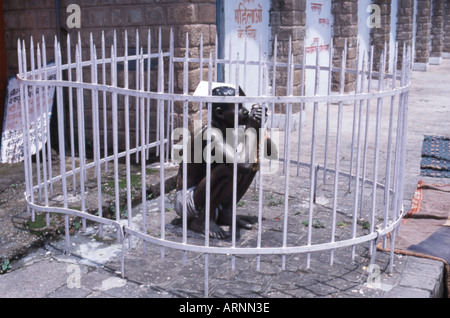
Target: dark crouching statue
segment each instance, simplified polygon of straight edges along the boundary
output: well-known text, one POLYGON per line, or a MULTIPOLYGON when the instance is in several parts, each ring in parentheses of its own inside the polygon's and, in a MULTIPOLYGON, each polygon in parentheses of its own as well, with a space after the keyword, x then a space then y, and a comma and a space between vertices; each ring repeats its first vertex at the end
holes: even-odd
MULTIPOLYGON (((235 103, 212 103, 211 125, 210 136, 211 143, 209 148, 211 152, 209 157, 207 151, 207 124, 189 134, 187 162, 187 178, 186 205, 187 225, 189 229, 199 233, 205 234, 205 216, 207 176, 207 160, 211 160, 210 189, 210 216, 209 233, 210 237, 221 239, 226 238, 230 235, 219 226, 221 225, 232 226, 233 196, 233 177, 235 154, 234 145, 235 103)), ((258 157, 261 135, 262 107, 254 104, 249 112, 242 104, 238 104, 238 125, 241 131, 240 135, 245 135, 236 151, 237 163, 237 203, 243 197, 260 168, 258 157)), ((178 216, 183 217, 183 163, 181 162, 178 174, 175 201, 175 209, 178 216)), ((235 88, 225 84, 215 83, 215 87, 212 91, 212 96, 235 96, 235 88)), ((253 222, 251 217, 237 216, 236 223, 237 228, 252 229, 253 222)), ((270 158, 278 157, 275 145, 265 136, 266 154, 270 154, 270 158)), ((239 96, 245 96, 243 90, 239 88, 239 96)))

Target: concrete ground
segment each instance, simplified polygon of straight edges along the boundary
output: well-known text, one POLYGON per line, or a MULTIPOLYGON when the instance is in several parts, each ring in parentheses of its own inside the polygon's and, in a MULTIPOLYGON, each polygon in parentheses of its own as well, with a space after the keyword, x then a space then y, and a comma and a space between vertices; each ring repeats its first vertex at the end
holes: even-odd
MULTIPOLYGON (((148 244, 145 248, 140 241, 133 240, 125 255, 125 279, 121 278, 120 271, 122 244, 116 243, 114 229, 105 228, 106 237, 99 241, 95 226, 90 226, 85 233, 77 232, 71 236, 71 249, 69 254, 65 253, 64 241, 54 239, 41 241, 42 245, 36 248, 29 242, 23 243, 26 248, 21 248, 21 257, 13 262, 12 270, 0 276, 0 285, 3 291, 2 297, 26 298, 93 298, 117 298, 140 297, 156 298, 205 297, 205 255, 188 252, 184 265, 182 251, 164 249, 164 259, 160 259, 161 248, 148 244)), ((208 271, 208 296, 214 298, 301 298, 324 297, 357 298, 434 298, 443 296, 444 264, 439 261, 395 254, 393 272, 388 274, 389 254, 378 252, 374 276, 367 273, 370 258, 367 246, 359 246, 355 262, 349 262, 347 257, 348 251, 336 251, 334 265, 329 267, 329 252, 313 254, 311 268, 306 268, 304 255, 293 255, 286 258, 285 270, 281 270, 281 256, 266 256, 261 258, 261 270, 256 272, 256 257, 237 256, 235 260, 235 269, 232 269, 231 257, 210 255, 208 271)), ((419 179, 431 183, 450 183, 449 179, 428 178, 420 175, 420 160, 423 135, 449 135, 450 109, 450 96, 447 92, 450 82, 450 60, 444 60, 442 65, 429 67, 428 72, 414 72, 409 99, 409 110, 404 204, 407 210, 419 179)), ((17 187, 4 186, 6 192, 16 190, 22 181, 20 172, 17 181, 11 181, 3 168, 1 178, 2 184, 18 183, 17 187)), ((168 219, 167 235, 176 235, 179 228, 168 219)), ((7 215, 2 218, 3 224, 11 221, 15 215, 7 215)), ((242 233, 241 240, 250 240, 252 232, 242 233)), ((151 201, 149 209, 158 209, 158 201, 151 201)), ((23 199, 16 210, 24 211, 23 199)), ((10 226, 19 234, 25 230, 10 226)), ((172 208, 169 195, 166 208, 172 208)), ((14 240, 14 232, 10 235, 9 242, 14 240)), ((192 234, 192 239, 203 239, 192 234)), ((251 205, 250 198, 245 203, 251 205)))

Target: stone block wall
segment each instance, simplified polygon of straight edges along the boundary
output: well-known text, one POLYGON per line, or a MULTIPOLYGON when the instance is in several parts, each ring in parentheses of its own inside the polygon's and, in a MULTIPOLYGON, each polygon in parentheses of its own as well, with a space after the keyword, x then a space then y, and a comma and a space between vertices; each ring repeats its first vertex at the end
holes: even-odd
POLYGON ((414 6, 414 0, 399 0, 398 6, 397 19, 397 39, 399 51, 398 54, 398 69, 401 69, 402 65, 403 49, 404 46, 412 46, 414 36, 413 32, 414 28, 414 13, 415 15, 414 6))
POLYGON ((418 0, 416 22, 417 20, 416 27, 417 28, 416 35, 415 54, 414 69, 417 70, 426 70, 429 62, 430 52, 430 46, 431 24, 431 0, 418 0))
MULTIPOLYGON (((59 34, 62 47, 63 63, 67 62, 67 35, 71 36, 72 62, 75 56, 75 44, 80 33, 82 41, 82 53, 84 61, 89 59, 89 41, 91 32, 98 51, 97 55, 101 58, 101 39, 103 29, 105 34, 106 56, 109 58, 115 32, 117 36, 118 55, 122 57, 124 50, 125 29, 128 33, 128 47, 134 49, 136 45, 136 30, 139 30, 139 43, 146 51, 148 32, 151 31, 152 51, 157 53, 159 35, 161 31, 163 52, 169 49, 171 29, 173 31, 174 49, 177 55, 184 54, 186 39, 186 33, 189 33, 189 44, 191 48, 191 57, 198 57, 201 36, 203 40, 205 56, 214 49, 216 34, 216 0, 188 0, 184 1, 172 0, 143 0, 130 2, 125 0, 95 1, 81 0, 76 2, 80 9, 81 28, 70 28, 67 21, 72 12, 67 12, 67 7, 75 1, 68 0, 60 0, 59 23, 54 0, 27 1, 23 0, 6 0, 4 3, 5 37, 7 45, 8 67, 8 74, 11 76, 17 73, 17 38, 24 39, 29 50, 30 37, 32 35, 35 43, 45 37, 47 51, 47 61, 54 60, 54 37, 59 34), (59 24, 61 29, 56 29, 59 24)), ((89 92, 85 92, 85 115, 86 139, 92 138, 92 118, 90 102, 91 98, 89 92)), ((117 123, 119 132, 119 144, 124 145, 125 132, 124 107, 123 97, 119 95, 119 119, 117 123)), ((192 92, 200 80, 199 67, 192 66, 189 72, 189 87, 192 92)), ((175 72, 175 90, 182 91, 182 67, 176 67, 175 72)), ((131 145, 135 144, 135 132, 136 112, 132 110, 130 114, 131 134, 131 145)), ((135 88, 135 70, 129 72, 130 87, 135 88)), ((112 116, 108 113, 108 132, 112 135, 112 116)), ((123 72, 119 72, 118 77, 119 86, 123 84, 123 72)), ((156 90, 156 81, 152 80, 152 90, 156 90)), ((112 138, 109 138, 108 148, 112 148, 112 138)), ((85 77, 90 79, 90 71, 86 70, 85 77)), ((110 95, 107 100, 107 104, 111 105, 110 95)), ((110 73, 108 69, 106 78, 110 79, 110 73)), ((152 74, 152 78, 156 80, 156 74, 152 74)), ((67 93, 65 103, 68 108, 67 93)), ((153 122, 156 116, 151 115, 153 122)), ((154 130, 150 133, 155 136, 154 130)), ((130 105, 134 105, 132 99, 130 105)), ((56 118, 55 113, 52 118, 56 118)))
MULTIPOLYGON (((346 42, 347 44, 347 56, 346 67, 349 68, 356 69, 357 64, 358 28, 358 0, 341 0, 332 2, 332 13, 334 17, 333 34, 333 65, 337 67, 341 67, 342 53, 346 42)), ((345 85, 345 91, 349 91, 354 90, 356 81, 356 76, 352 74, 346 74, 345 85)), ((335 72, 334 71, 332 81, 332 91, 339 91, 340 74, 335 72)))
MULTIPOLYGON (((379 70, 379 65, 381 54, 385 48, 385 43, 387 52, 386 56, 386 60, 389 61, 389 54, 390 50, 389 46, 390 42, 390 36, 391 14, 391 2, 394 0, 373 0, 373 3, 379 5, 381 10, 380 23, 380 27, 371 28, 370 31, 371 37, 371 41, 374 47, 374 55, 373 64, 375 70, 379 70)), ((386 71, 388 66, 386 63, 386 71)))
MULTIPOLYGON (((270 22, 272 34, 271 44, 273 49, 275 37, 277 35, 277 61, 288 61, 289 43, 291 39, 292 47, 292 52, 295 63, 301 63, 303 56, 303 48, 306 32, 305 28, 306 22, 306 0, 272 0, 270 16, 270 22)), ((276 76, 278 85, 276 95, 286 95, 286 86, 282 83, 286 83, 287 75, 285 70, 278 70, 276 76)), ((300 94, 300 87, 301 71, 297 69, 294 73, 295 82, 294 83, 294 94, 300 94)))
MULTIPOLYGON (((99 50, 102 30, 104 30, 106 46, 110 48, 116 30, 119 55, 123 54, 125 29, 128 33, 129 48, 134 48, 136 41, 136 30, 140 31, 140 45, 146 49, 148 32, 151 31, 152 51, 156 53, 160 31, 162 35, 162 50, 168 50, 171 29, 173 31, 174 49, 177 56, 183 56, 187 32, 189 34, 190 57, 199 57, 200 39, 203 37, 204 57, 208 57, 210 52, 214 51, 217 31, 216 24, 216 0, 98 0, 94 1, 80 0, 76 2, 81 8, 81 29, 68 27, 67 20, 70 15, 65 9, 74 2, 70 0, 60 0, 60 10, 56 15, 55 0, 4 0, 5 35, 9 77, 17 72, 17 38, 25 39, 28 49, 30 36, 36 41, 46 38, 48 60, 54 60, 53 48, 54 38, 57 33, 61 39, 64 61, 66 61, 66 38, 70 33, 72 52, 79 32, 82 39, 83 55, 86 59, 89 55, 89 36, 91 32, 99 50)), ((425 70, 430 58, 450 57, 450 0, 418 0, 417 16, 414 16, 414 0, 373 0, 381 9, 381 28, 371 28, 371 41, 374 46, 374 68, 378 69, 379 57, 385 42, 389 44, 391 8, 392 1, 398 1, 397 22, 397 36, 400 58, 398 67, 401 67, 401 54, 403 45, 413 45, 414 35, 416 40, 415 66, 425 70), (413 33, 415 20, 417 34, 413 33)), ((272 36, 268 41, 273 45, 276 34, 278 42, 277 51, 277 59, 287 61, 290 39, 292 43, 292 51, 295 62, 301 62, 306 29, 306 0, 271 0, 270 21, 272 36)), ((358 18, 358 0, 332 0, 333 28, 333 65, 340 68, 342 50, 347 42, 347 68, 356 68, 357 62, 358 18)), ((206 79, 206 66, 201 73, 198 65, 190 65, 189 74, 189 90, 193 91, 201 78, 206 79)), ((183 69, 181 64, 175 66, 174 75, 175 91, 182 92, 183 69)), ((300 94, 301 70, 296 70, 294 76, 294 94, 300 94)), ((355 75, 347 74, 345 90, 350 91, 354 89, 356 80, 355 75)), ((286 72, 279 69, 276 75, 278 83, 286 83, 286 72)), ((333 91, 337 91, 339 86, 339 74, 335 73, 332 80, 333 91)), ((278 86, 276 94, 285 96, 286 88, 282 84, 278 86)), ((135 88, 135 74, 133 70, 129 74, 131 88, 135 88)), ((119 115, 119 131, 124 132, 124 123, 123 116, 119 115)), ((135 122, 135 112, 131 112, 130 124, 135 122)), ((119 99, 119 111, 123 112, 123 100, 119 99)), ((91 108, 86 104, 86 114, 89 119, 91 108)), ((119 73, 119 85, 123 84, 123 75, 119 73)), ((89 129, 92 121, 88 119, 85 126, 89 129)), ((124 133, 121 133, 119 143, 123 144, 124 133)), ((175 112, 180 112, 180 108, 176 104, 175 112)), ((153 83, 152 90, 156 89, 157 84, 153 83)), ((86 95, 86 100, 90 101, 90 96, 86 95)), ((156 73, 151 78, 156 79, 156 73)), ((189 110, 195 112, 195 107, 189 110)))
POLYGON ((430 64, 441 64, 442 62, 443 51, 444 35, 444 0, 433 0, 432 3, 431 33, 431 45, 430 60, 430 64))
POLYGON ((443 57, 446 58, 450 58, 450 0, 444 0, 444 30, 443 51, 443 57))

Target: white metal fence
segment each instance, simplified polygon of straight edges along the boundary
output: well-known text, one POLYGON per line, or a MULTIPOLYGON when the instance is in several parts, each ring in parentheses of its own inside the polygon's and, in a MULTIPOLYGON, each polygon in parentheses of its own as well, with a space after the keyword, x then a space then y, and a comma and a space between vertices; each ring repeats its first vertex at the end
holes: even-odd
MULTIPOLYGON (((391 74, 386 72, 386 50, 381 55, 378 71, 373 68, 373 48, 368 55, 358 52, 359 67, 349 70, 344 62, 338 67, 332 65, 334 51, 332 47, 328 66, 320 66, 318 53, 316 65, 305 65, 304 61, 294 61, 291 47, 288 61, 278 61, 276 55, 277 40, 274 44, 274 56, 269 59, 264 53, 255 61, 218 59, 216 46, 213 54, 192 57, 187 35, 185 56, 175 56, 172 33, 168 52, 162 52, 160 40, 157 48, 152 47, 149 34, 145 52, 140 46, 138 33, 132 46, 125 35, 125 53, 118 57, 116 36, 111 47, 106 47, 105 39, 98 48, 90 37, 90 58, 82 59, 81 39, 74 45, 68 37, 66 62, 62 60, 61 44, 55 40, 55 64, 48 67, 44 40, 36 45, 32 41, 28 56, 25 41, 18 41, 19 73, 24 145, 27 206, 34 219, 35 213, 45 213, 48 222, 52 213, 65 215, 65 245, 70 249, 69 216, 87 220, 99 223, 99 236, 103 235, 103 226, 114 226, 123 245, 122 270, 124 274, 126 237, 134 237, 161 247, 163 256, 165 247, 205 254, 205 294, 208 295, 208 255, 256 255, 258 271, 261 256, 273 254, 282 256, 281 266, 285 267, 285 256, 291 254, 305 254, 309 268, 311 253, 330 250, 330 263, 333 264, 334 250, 350 247, 349 258, 354 259, 357 245, 368 244, 375 262, 376 244, 386 237, 383 244, 393 244, 404 212, 402 208, 406 123, 411 62, 409 49, 403 48, 401 64, 397 59, 397 49, 391 74), (260 160, 270 167, 277 166, 276 173, 257 173, 251 190, 256 210, 257 230, 248 232, 254 239, 252 244, 240 244, 235 223, 231 227, 231 239, 217 243, 205 235, 201 242, 190 234, 184 217, 179 235, 166 236, 166 228, 169 223, 165 183, 160 182, 159 212, 149 211, 146 184, 148 151, 155 150, 160 162, 159 180, 165 180, 165 164, 173 159, 169 150, 178 146, 169 137, 175 127, 187 128, 192 120, 201 119, 202 112, 188 113, 191 105, 207 110, 206 124, 211 127, 211 106, 212 102, 258 103, 269 112, 262 128, 277 137, 280 158, 266 161, 260 151, 260 160), (259 74, 248 74, 258 80, 261 94, 257 96, 211 96, 212 83, 217 81, 217 71, 221 66, 236 77, 233 84, 240 86, 239 73, 249 65, 257 65, 259 74), (33 97, 50 87, 56 87, 59 162, 52 162, 48 113, 33 97), (131 167, 139 167, 142 221, 135 223, 132 218, 131 167), (189 72, 194 64, 207 72, 208 96, 195 96, 189 93, 196 87, 189 87, 189 72), (114 217, 106 217, 102 199, 105 195, 103 173, 108 170, 113 176, 114 217), (325 70, 328 81, 328 95, 306 96, 302 94, 306 81, 314 81, 316 93, 325 70), (120 186, 119 163, 125 159, 126 214, 119 196, 120 186), (92 121, 93 159, 86 157, 86 127, 92 121), (266 236, 273 224, 268 220, 276 209, 280 226, 275 235, 266 236), (47 145, 33 155, 31 140, 47 140, 47 145), (356 88, 350 92, 344 90, 345 80, 349 75, 356 79, 356 88), (149 219, 158 220, 159 235, 149 234, 149 219), (181 76, 183 92, 175 92, 175 68, 181 76), (282 118, 284 130, 274 128, 275 109, 282 118), (338 78, 339 92, 331 92, 333 73, 338 78), (97 205, 94 209, 85 207, 89 196, 95 197, 97 205), (130 86, 130 63, 135 65, 134 87, 130 86), (280 86, 286 87, 286 95, 278 97, 275 93, 280 86), (124 133, 125 151, 119 149, 119 136, 124 133), (130 143, 132 126, 136 127, 135 146, 130 143), (314 78, 304 78, 306 68, 314 71, 314 78), (125 131, 118 131, 118 120, 125 120, 125 131), (178 120, 174 119, 176 105, 182 105, 178 120), (285 82, 274 76, 278 71, 286 74, 285 82), (151 125, 156 126, 156 139, 150 137, 151 125), (135 45, 137 54, 129 55, 127 49, 135 45), (46 80, 49 72, 56 73, 56 80, 46 80), (88 181, 96 184, 95 190, 85 188, 88 181), (272 204, 275 191, 279 192, 277 204, 272 204), (107 152, 111 137, 114 153, 107 152), (75 197, 80 206, 74 207, 71 203, 75 197), (300 94, 294 94, 295 85, 299 86, 300 94), (27 129, 32 123, 37 128, 32 131, 27 129), (37 106, 38 110, 32 113, 27 110, 37 106), (313 104, 312 108, 302 107, 307 103, 313 104), (303 219, 293 220, 298 213, 303 219), (130 122, 132 113, 137 121, 130 122), (157 90, 151 90, 153 80, 157 90), (53 199, 61 198, 60 204, 53 199), (90 119, 85 113, 89 109, 90 119)), ((246 208, 238 205, 234 196, 233 215, 246 208)), ((345 62, 347 53, 347 44, 343 51, 337 53, 345 62)), ((206 205, 206 219, 212 213, 206 205)), ((185 160, 180 163, 186 172, 187 164, 185 160)), ((206 182, 210 182, 210 163, 206 182)), ((182 181, 186 192, 186 175, 182 181)))

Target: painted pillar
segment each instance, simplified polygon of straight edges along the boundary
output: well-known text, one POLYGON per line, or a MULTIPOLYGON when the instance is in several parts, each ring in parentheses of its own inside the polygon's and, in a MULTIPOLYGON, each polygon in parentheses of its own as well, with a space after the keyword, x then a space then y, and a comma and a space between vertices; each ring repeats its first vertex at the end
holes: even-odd
POLYGON ((394 0, 392 2, 391 0, 390 13, 390 20, 389 41, 389 67, 388 69, 391 74, 393 71, 393 64, 395 56, 395 47, 397 40, 397 19, 398 5, 398 1, 394 0))
MULTIPOLYGON (((318 0, 307 0, 306 7, 306 35, 305 42, 306 46, 305 50, 306 56, 306 65, 316 65, 316 57, 319 53, 319 65, 328 67, 329 63, 330 51, 332 35, 333 16, 331 12, 331 5, 330 1, 318 0)), ((309 69, 305 71, 306 84, 305 82, 305 94, 312 97, 315 93, 315 69, 309 69)), ((318 95, 328 95, 328 71, 320 71, 320 78, 318 95)), ((307 105, 308 107, 312 105, 307 105)))
MULTIPOLYGON (((301 63, 303 56, 303 47, 305 39, 306 19, 306 0, 271 0, 271 7, 270 21, 272 36, 272 48, 274 44, 275 37, 277 37, 277 61, 288 61, 289 43, 291 40, 292 46, 291 53, 296 63, 301 63)), ((286 89, 285 85, 287 77, 285 70, 281 69, 277 69, 277 74, 275 75, 277 79, 277 88, 276 95, 281 96, 286 94, 286 89)), ((294 95, 300 95, 300 88, 301 70, 294 70, 294 95)))
POLYGON ((430 51, 431 20, 431 0, 418 0, 417 13, 417 30, 416 35, 415 54, 415 60, 413 66, 413 70, 418 71, 426 71, 429 65, 430 51))
MULTIPOLYGON (((236 60, 238 57, 240 61, 258 61, 269 55, 269 43, 271 36, 269 21, 270 0, 227 0, 223 2, 224 8, 224 38, 223 55, 225 59, 229 59, 236 60)), ((240 66, 239 79, 240 84, 247 96, 258 96, 261 92, 262 87, 261 74, 258 66, 252 65, 240 66)), ((235 84, 236 79, 236 70, 235 66, 231 67, 225 66, 224 72, 225 74, 224 80, 228 83, 235 84)))
MULTIPOLYGON (((333 64, 336 68, 341 66, 341 58, 344 47, 345 41, 347 41, 347 47, 348 47, 346 64, 348 68, 356 69, 356 60, 358 28, 358 0, 334 0, 332 3, 332 13, 334 18, 333 33, 333 50, 333 64)), ((356 77, 354 74, 346 74, 346 79, 345 91, 350 91, 354 90, 356 77)), ((340 75, 338 72, 334 72, 332 82, 332 91, 339 91, 339 85, 340 75)))
POLYGON ((444 0, 433 0, 432 3, 431 33, 431 47, 430 58, 429 62, 432 64, 438 65, 442 63, 443 54, 444 32, 444 0))
POLYGON ((445 20, 444 25, 444 37, 443 58, 448 59, 450 59, 450 0, 445 0, 444 9, 445 9, 444 20, 445 20))
POLYGON ((404 45, 413 47, 414 39, 415 32, 413 31, 416 25, 415 21, 414 8, 415 7, 414 2, 416 0, 398 0, 397 23, 397 28, 396 32, 397 38, 397 42, 399 47, 399 51, 398 68, 401 69, 401 65, 403 50, 404 45))
POLYGON ((371 24, 378 21, 372 21, 372 15, 373 13, 377 14, 376 10, 371 7, 372 0, 358 0, 358 39, 360 54, 359 66, 362 67, 362 61, 365 54, 366 62, 369 55, 371 44, 371 42, 378 43, 383 43, 385 40, 384 36, 380 39, 377 32, 375 38, 372 33, 381 29, 378 25, 373 25, 371 24))

